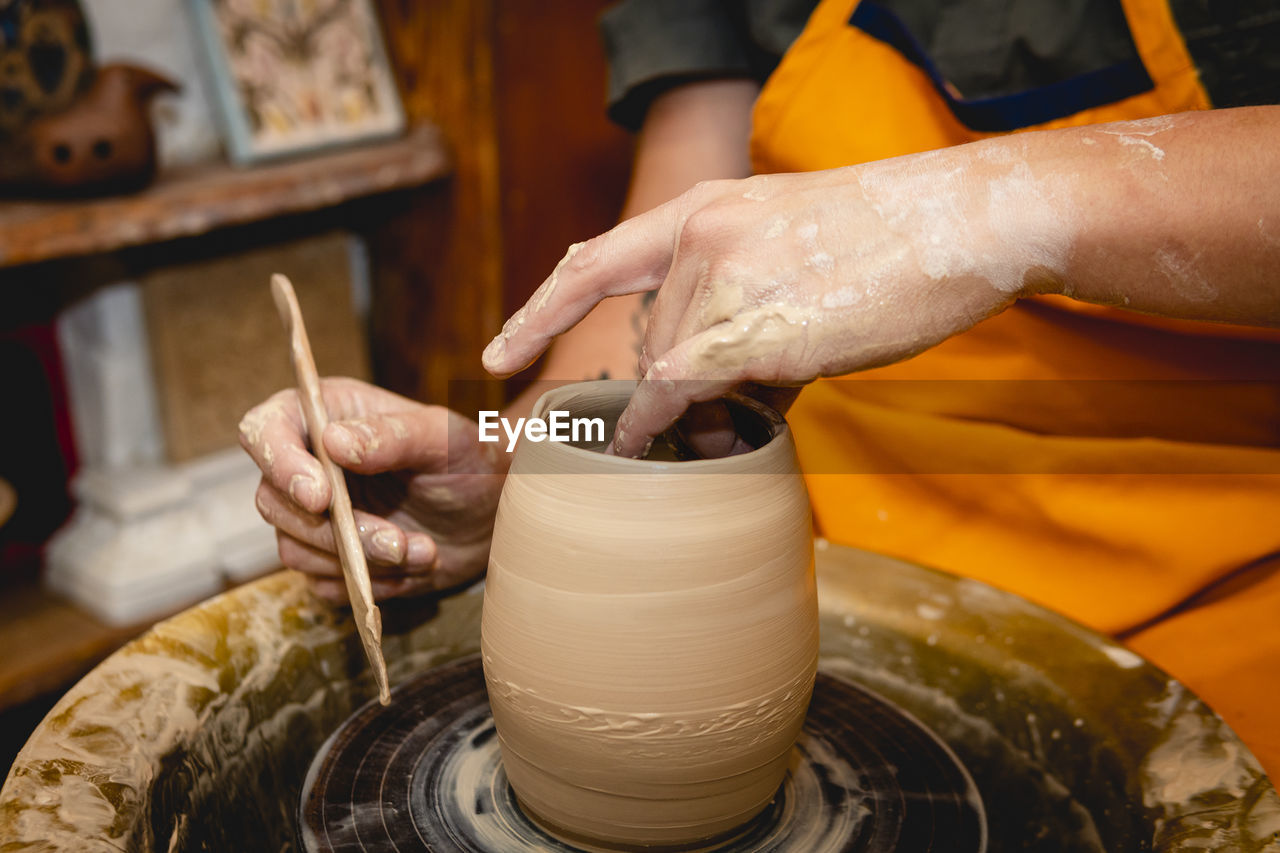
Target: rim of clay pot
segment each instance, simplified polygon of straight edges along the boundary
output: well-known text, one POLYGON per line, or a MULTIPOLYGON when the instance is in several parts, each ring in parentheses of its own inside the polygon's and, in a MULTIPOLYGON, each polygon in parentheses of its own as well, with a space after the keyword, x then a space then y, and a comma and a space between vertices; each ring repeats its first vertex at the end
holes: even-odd
MULTIPOLYGON (((700 458, 689 448, 678 428, 679 420, 663 435, 678 456, 690 456, 673 460, 645 458, 640 459, 607 455, 599 447, 583 447, 573 443, 547 442, 532 444, 530 448, 547 448, 543 452, 568 454, 570 458, 591 462, 597 471, 601 466, 638 471, 669 472, 676 470, 693 473, 722 468, 727 464, 746 465, 791 450, 790 429, 783 415, 767 404, 742 394, 731 392, 717 398, 728 404, 737 435, 753 446, 752 450, 726 457, 700 458)), ((574 416, 600 416, 605 418, 605 442, 610 441, 617 418, 638 386, 638 380, 606 380, 584 381, 558 386, 543 393, 534 404, 532 416, 543 417, 551 410, 567 409, 574 416), (575 408, 573 404, 585 399, 595 404, 595 408, 575 408)))

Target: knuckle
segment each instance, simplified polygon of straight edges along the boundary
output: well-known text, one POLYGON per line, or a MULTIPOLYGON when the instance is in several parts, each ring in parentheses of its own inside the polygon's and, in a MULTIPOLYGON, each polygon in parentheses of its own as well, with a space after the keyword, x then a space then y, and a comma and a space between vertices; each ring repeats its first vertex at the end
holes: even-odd
POLYGON ((704 258, 711 260, 736 254, 741 245, 740 233, 743 220, 741 204, 731 199, 720 199, 707 204, 691 212, 682 222, 678 235, 678 248, 684 251, 695 250, 704 258))
POLYGON ((727 186, 734 182, 729 179, 706 179, 697 182, 687 191, 686 196, 700 203, 704 203, 712 198, 717 198, 723 195, 727 186))
POLYGON ((571 273, 581 273, 587 271, 599 261, 603 253, 602 245, 605 235, 601 235, 570 246, 562 262, 562 266, 565 271, 571 273))
POLYGON ((237 429, 239 443, 245 449, 251 451, 257 444, 260 439, 262 430, 265 425, 261 405, 250 410, 240 419, 237 429))
POLYGON ((269 523, 273 523, 274 510, 272 508, 270 500, 270 487, 265 481, 261 481, 255 493, 255 505, 261 517, 269 523))
POLYGON ((688 215, 680 227, 679 242, 682 248, 702 246, 714 240, 720 233, 722 229, 722 218, 719 210, 709 206, 699 208, 688 215))

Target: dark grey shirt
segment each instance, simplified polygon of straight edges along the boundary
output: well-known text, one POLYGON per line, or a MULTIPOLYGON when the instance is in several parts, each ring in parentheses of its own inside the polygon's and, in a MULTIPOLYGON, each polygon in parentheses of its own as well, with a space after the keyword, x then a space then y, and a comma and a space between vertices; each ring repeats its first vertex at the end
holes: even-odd
MULTIPOLYGON (((1119 0, 874 0, 900 18, 953 90, 968 98, 983 98, 1025 91, 1138 57, 1119 0)), ((763 82, 802 29, 817 0, 622 0, 601 15, 600 28, 609 62, 608 115, 628 129, 639 129, 651 100, 668 89, 692 80, 720 77, 747 77, 763 82)), ((1280 4, 1272 0, 1170 0, 1171 7, 1215 107, 1280 102, 1280 4)))
POLYGON ((721 77, 747 77, 763 82, 801 31, 817 0, 625 0, 608 9, 600 18, 600 29, 609 63, 607 110, 612 120, 632 130, 639 128, 651 101, 667 89, 691 80, 721 77))

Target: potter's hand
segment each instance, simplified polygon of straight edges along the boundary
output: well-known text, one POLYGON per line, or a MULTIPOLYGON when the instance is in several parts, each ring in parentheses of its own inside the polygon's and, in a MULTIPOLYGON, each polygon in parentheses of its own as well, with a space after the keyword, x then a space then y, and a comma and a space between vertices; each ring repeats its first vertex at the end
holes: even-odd
POLYGON ((906 358, 1001 310, 1059 263, 1057 239, 1043 212, 1034 179, 998 149, 986 160, 967 147, 822 172, 703 183, 671 202, 576 247, 484 352, 484 366, 499 376, 519 371, 605 297, 657 289, 640 366, 645 377, 618 425, 612 450, 635 457, 693 402, 713 399, 744 382, 793 388, 821 376, 837 375, 906 358))
MULTIPOLYGON (((486 567, 493 519, 506 465, 505 455, 477 442, 477 424, 442 407, 424 405, 355 379, 324 379, 321 387, 331 421, 322 438, 332 459, 346 471, 357 523, 367 557, 375 596, 385 598, 447 588, 481 574, 486 567)), ((337 602, 347 598, 327 513, 332 493, 319 461, 310 453, 295 390, 278 392, 246 414, 240 425, 240 442, 264 472, 255 500, 262 517, 277 528, 280 558, 285 565, 312 575, 316 592, 337 602)))

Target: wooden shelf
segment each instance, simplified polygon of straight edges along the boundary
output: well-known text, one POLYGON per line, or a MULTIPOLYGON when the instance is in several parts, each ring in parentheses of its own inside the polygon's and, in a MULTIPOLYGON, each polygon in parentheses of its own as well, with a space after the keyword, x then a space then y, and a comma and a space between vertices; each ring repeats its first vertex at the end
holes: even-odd
POLYGON ((50 693, 64 691, 85 673, 130 639, 142 632, 147 626, 116 627, 105 624, 54 594, 32 583, 6 588, 0 600, 0 646, 5 650, 0 662, 0 712, 50 693))
POLYGON ((450 173, 450 161, 438 129, 431 125, 416 125, 403 138, 251 168, 235 168, 222 163, 171 171, 139 194, 93 200, 0 202, 0 268, 99 253, 202 234, 220 228, 321 209, 369 195, 422 185, 450 173))

